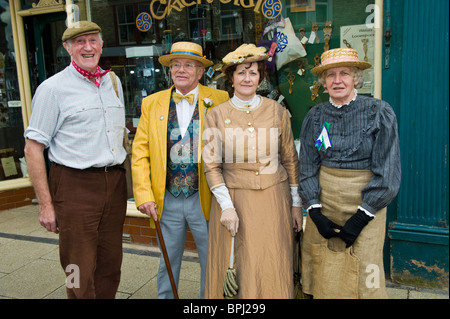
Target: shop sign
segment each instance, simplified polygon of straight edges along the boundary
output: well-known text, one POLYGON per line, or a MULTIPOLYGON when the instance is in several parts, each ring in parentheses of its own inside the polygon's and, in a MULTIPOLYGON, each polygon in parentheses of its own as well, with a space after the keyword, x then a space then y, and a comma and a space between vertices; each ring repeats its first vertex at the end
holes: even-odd
MULTIPOLYGON (((186 7, 202 4, 202 2, 211 4, 214 0, 152 0, 150 4, 150 10, 151 16, 155 19, 159 20, 163 19, 167 16, 169 16, 173 9, 180 12, 186 7), (157 8, 159 3, 166 6, 164 10, 159 16, 154 10, 155 6, 157 8)), ((222 3, 225 4, 229 3, 233 1, 235 6, 240 6, 247 9, 249 8, 253 8, 254 12, 258 13, 262 12, 265 17, 269 19, 272 19, 276 17, 280 14, 282 9, 282 5, 281 0, 218 0, 222 3)))

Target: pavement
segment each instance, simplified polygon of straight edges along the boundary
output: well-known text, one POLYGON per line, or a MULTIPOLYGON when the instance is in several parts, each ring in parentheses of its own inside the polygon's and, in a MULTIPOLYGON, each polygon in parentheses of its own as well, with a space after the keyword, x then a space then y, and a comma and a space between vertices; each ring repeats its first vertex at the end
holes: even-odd
MULTIPOLYGON (((65 282, 65 274, 59 262, 58 243, 58 235, 46 231, 39 223, 37 218, 38 212, 38 205, 31 205, 23 207, 0 211, 0 299, 66 299, 65 282)), ((159 248, 138 244, 124 243, 124 253, 121 282, 116 297, 118 299, 157 299, 157 289, 156 279, 160 256, 159 248)), ((178 290, 180 299, 199 300, 200 268, 198 257, 196 253, 185 251, 183 259, 178 290)), ((387 282, 387 291, 390 299, 449 299, 449 291, 445 291, 406 286, 394 283, 387 282)))

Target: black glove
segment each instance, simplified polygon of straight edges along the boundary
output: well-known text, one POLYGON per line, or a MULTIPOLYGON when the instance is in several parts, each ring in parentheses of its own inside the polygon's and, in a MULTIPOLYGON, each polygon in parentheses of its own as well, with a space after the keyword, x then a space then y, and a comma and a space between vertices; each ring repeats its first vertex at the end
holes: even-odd
POLYGON ((356 213, 349 219, 347 221, 342 228, 338 236, 346 243, 347 248, 351 246, 354 242, 362 230, 373 218, 369 216, 362 210, 358 209, 356 213))
POLYGON ((336 224, 331 221, 321 213, 321 209, 319 208, 311 208, 309 211, 309 215, 315 224, 319 232, 324 238, 329 239, 333 237, 338 237, 339 234, 333 229, 340 229, 343 227, 336 224))

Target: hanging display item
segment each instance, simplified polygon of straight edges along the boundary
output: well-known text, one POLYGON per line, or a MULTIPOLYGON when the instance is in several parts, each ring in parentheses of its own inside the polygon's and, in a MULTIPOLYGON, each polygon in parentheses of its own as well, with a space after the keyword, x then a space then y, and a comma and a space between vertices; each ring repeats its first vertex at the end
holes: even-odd
POLYGON ((277 31, 276 40, 277 44, 276 55, 276 66, 279 71, 282 66, 299 58, 306 56, 307 54, 301 42, 295 34, 293 27, 289 18, 284 19, 285 24, 284 27, 278 27, 277 31))
POLYGON ((324 52, 329 50, 329 42, 331 37, 332 29, 332 22, 330 21, 326 21, 325 26, 323 30, 324 34, 324 39, 325 43, 324 48, 324 52))
POLYGON ((362 44, 363 43, 364 59, 365 62, 368 62, 367 52, 368 48, 367 44, 369 40, 368 38, 364 38, 366 39, 361 39, 362 44))
POLYGON ((314 58, 314 64, 315 66, 319 66, 320 64, 320 58, 319 53, 316 53, 315 57, 314 58))
POLYGON ((318 81, 314 81, 314 85, 310 87, 311 95, 311 100, 314 101, 319 95, 319 90, 321 86, 321 85, 318 81))
POLYGON ((351 44, 345 39, 344 38, 343 42, 347 47, 348 48, 352 48, 351 44))
POLYGON ((306 43, 308 42, 308 38, 305 35, 305 28, 300 28, 299 31, 299 38, 304 48, 305 50, 306 48, 306 43))
POLYGON ((297 67, 298 69, 297 74, 301 76, 305 76, 306 72, 306 69, 308 65, 308 61, 307 58, 302 58, 297 61, 297 67))
POLYGON ((321 42, 320 41, 318 34, 318 23, 313 21, 312 26, 311 32, 308 43, 312 44, 317 43, 317 44, 321 42))
POLYGON ((287 76, 287 79, 290 86, 289 89, 289 94, 292 94, 293 92, 293 87, 292 87, 295 80, 295 75, 291 72, 289 72, 287 76))

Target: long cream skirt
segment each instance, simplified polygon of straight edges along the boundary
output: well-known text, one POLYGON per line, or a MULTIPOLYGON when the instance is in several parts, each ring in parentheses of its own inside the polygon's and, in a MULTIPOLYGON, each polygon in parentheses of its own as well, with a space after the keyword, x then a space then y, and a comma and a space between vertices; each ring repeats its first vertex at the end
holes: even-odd
MULTIPOLYGON (((293 298, 294 294, 293 279, 293 240, 294 232, 292 226, 290 189, 287 180, 264 190, 254 190, 230 189, 230 194, 239 217, 239 229, 235 239, 235 266, 237 273, 237 282, 239 286, 238 298, 293 298)), ((229 266, 231 243, 231 236, 229 232, 220 222, 221 209, 217 202, 213 199, 209 228, 208 252, 205 283, 205 298, 223 299, 222 289, 226 271, 229 266)))

